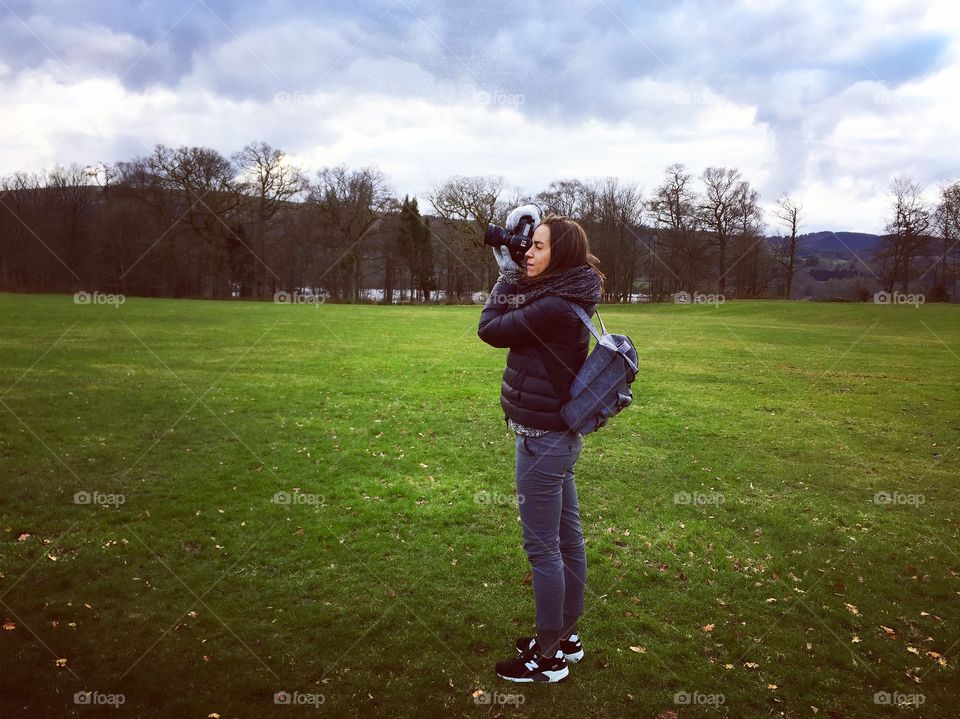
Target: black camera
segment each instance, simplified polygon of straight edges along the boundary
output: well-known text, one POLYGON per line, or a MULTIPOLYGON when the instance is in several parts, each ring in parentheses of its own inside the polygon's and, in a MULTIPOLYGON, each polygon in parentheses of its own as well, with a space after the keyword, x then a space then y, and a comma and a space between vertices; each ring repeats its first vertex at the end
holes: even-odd
POLYGON ((530 215, 523 215, 520 219, 514 232, 494 224, 488 224, 482 243, 493 247, 505 246, 514 260, 519 265, 523 267, 525 263, 524 256, 532 243, 532 237, 534 230, 534 218, 530 215))

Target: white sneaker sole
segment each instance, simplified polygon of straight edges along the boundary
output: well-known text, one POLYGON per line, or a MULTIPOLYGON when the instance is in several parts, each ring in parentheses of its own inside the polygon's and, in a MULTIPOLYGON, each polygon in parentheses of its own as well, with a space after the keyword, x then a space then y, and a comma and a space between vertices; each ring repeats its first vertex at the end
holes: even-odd
POLYGON ((533 677, 518 678, 516 677, 508 677, 497 673, 500 678, 518 683, 553 683, 563 681, 569 674, 569 667, 564 667, 559 670, 541 672, 533 677))

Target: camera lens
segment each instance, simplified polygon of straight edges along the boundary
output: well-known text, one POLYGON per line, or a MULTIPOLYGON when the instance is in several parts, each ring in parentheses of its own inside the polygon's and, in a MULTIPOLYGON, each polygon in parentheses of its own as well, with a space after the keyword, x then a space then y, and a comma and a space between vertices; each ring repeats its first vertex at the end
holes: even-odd
POLYGON ((492 223, 487 226, 483 241, 484 244, 494 247, 510 244, 511 234, 505 229, 492 223))

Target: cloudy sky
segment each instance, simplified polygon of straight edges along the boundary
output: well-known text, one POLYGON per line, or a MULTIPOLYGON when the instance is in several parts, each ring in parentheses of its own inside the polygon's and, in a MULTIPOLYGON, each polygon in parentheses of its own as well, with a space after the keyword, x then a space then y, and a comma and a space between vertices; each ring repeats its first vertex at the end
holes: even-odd
POLYGON ((710 165, 737 166, 759 190, 767 208, 786 190, 805 204, 805 232, 824 229, 880 232, 888 212, 887 184, 894 175, 910 174, 934 195, 941 181, 960 178, 960 13, 954 0, 872 0, 868 2, 745 0, 741 2, 631 2, 627 0, 482 1, 358 0, 351 2, 190 0, 0 1, 0 174, 64 164, 124 160, 148 153, 155 144, 211 146, 229 155, 257 139, 285 150, 312 172, 326 165, 379 166, 397 193, 425 197, 434 185, 453 175, 502 175, 509 188, 534 194, 557 178, 617 176, 649 192, 660 182, 665 166, 680 161, 697 174, 710 165))

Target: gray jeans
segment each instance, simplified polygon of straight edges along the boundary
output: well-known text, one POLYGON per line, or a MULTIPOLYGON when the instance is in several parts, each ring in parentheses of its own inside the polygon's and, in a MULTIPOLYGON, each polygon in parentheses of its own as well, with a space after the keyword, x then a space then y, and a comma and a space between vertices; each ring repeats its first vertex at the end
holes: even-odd
POLYGON ((555 431, 540 437, 516 436, 516 490, 522 529, 523 545, 532 569, 537 631, 560 632, 566 629, 565 624, 582 615, 587 566, 573 469, 583 447, 583 438, 579 433, 555 431))

